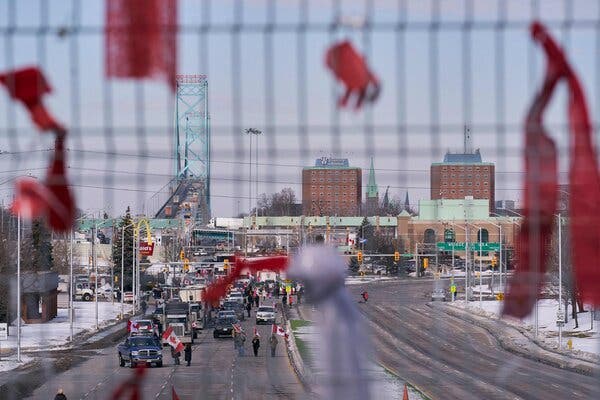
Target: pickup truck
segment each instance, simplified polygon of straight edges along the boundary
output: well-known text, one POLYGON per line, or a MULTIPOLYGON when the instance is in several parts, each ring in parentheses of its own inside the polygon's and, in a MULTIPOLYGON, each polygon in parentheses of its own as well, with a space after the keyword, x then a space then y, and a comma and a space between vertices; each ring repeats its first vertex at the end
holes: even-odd
POLYGON ((94 292, 87 283, 76 283, 74 292, 73 296, 73 300, 77 300, 90 301, 94 298, 94 292))
POLYGON ((162 367, 163 363, 162 354, 162 346, 158 339, 157 339, 152 336, 133 336, 127 338, 122 344, 118 346, 118 352, 119 366, 124 367, 127 361, 132 369, 139 364, 144 364, 149 365, 154 364, 158 367, 162 367))

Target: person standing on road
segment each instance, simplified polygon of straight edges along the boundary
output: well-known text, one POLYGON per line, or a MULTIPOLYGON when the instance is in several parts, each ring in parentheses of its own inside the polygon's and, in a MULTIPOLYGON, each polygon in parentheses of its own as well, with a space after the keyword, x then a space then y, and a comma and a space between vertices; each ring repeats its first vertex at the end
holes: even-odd
POLYGON ((252 305, 249 301, 246 305, 247 316, 249 317, 251 316, 250 312, 251 312, 252 305))
POLYGON ((258 293, 256 293, 254 297, 255 307, 259 307, 259 301, 260 299, 258 293))
POLYGON ((256 357, 258 356, 258 350, 260 347, 260 339, 258 335, 259 334, 255 334, 253 339, 252 341, 252 345, 255 358, 256 357))
POLYGON ((192 355, 192 348, 190 343, 187 343, 184 350, 184 359, 186 362, 188 367, 189 365, 190 367, 192 355))
POLYGON ((58 389, 57 393, 54 398, 54 400, 67 400, 67 398, 65 394, 63 393, 63 389, 61 388, 59 389, 58 389))
POLYGON ((174 361, 174 365, 180 365, 180 356, 181 356, 180 352, 176 351, 174 347, 171 347, 171 355, 174 361))
POLYGON ((147 314, 146 313, 147 308, 147 304, 145 300, 142 300, 140 304, 141 310, 143 315, 147 314))
POLYGON ((278 345, 278 340, 275 334, 273 333, 270 338, 269 341, 270 346, 271 350, 271 357, 275 357, 277 345, 278 345))

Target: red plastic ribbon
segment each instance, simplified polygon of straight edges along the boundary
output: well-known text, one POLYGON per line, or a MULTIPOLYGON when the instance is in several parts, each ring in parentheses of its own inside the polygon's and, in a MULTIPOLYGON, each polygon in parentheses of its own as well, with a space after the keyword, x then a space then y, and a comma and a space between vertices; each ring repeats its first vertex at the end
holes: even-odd
POLYGON ((177 55, 177 0, 106 0, 105 68, 107 77, 128 78, 163 78, 175 90, 177 55))
POLYGON ((581 294, 583 301, 596 305, 600 305, 600 268, 594 260, 598 260, 600 255, 600 214, 596 211, 600 201, 600 176, 596 162, 596 153, 592 143, 592 131, 584 93, 577 77, 567 61, 564 53, 542 24, 533 23, 531 29, 532 38, 544 48, 548 61, 545 81, 529 112, 526 128, 525 218, 519 237, 518 257, 519 265, 510 282, 504 307, 503 314, 522 318, 530 313, 537 298, 544 273, 546 247, 553 228, 557 196, 557 179, 556 152, 553 141, 544 133, 541 122, 543 112, 559 79, 566 79, 569 91, 569 107, 568 112, 571 144, 569 180, 570 192, 570 223, 572 255, 577 291, 581 294))
POLYGON ((380 90, 380 85, 378 80, 370 70, 365 59, 357 52, 349 41, 344 41, 334 45, 326 52, 325 61, 326 66, 330 69, 338 81, 340 81, 345 87, 345 92, 338 102, 338 106, 345 107, 351 95, 355 94, 356 98, 355 109, 360 108, 365 99, 369 102, 374 102, 378 97, 380 90))
POLYGON ((274 256, 250 258, 245 258, 236 256, 234 261, 235 265, 227 276, 219 279, 207 287, 204 296, 205 301, 212 304, 216 303, 222 298, 226 296, 228 287, 236 281, 240 276, 242 271, 247 271, 251 273, 256 273, 260 271, 267 270, 278 272, 284 271, 289 264, 289 260, 287 256, 274 256))
POLYGON ((46 94, 51 92, 52 90, 42 72, 36 67, 27 67, 0 74, 0 81, 7 89, 11 97, 23 103, 28 110, 31 118, 35 125, 42 131, 53 131, 64 132, 65 130, 51 115, 45 107, 42 101, 42 97, 46 94))
POLYGON ((55 142, 54 156, 47 173, 45 183, 33 178, 22 178, 16 181, 15 199, 11 207, 13 213, 18 214, 27 219, 46 217, 51 228, 58 232, 65 232, 70 230, 74 222, 75 214, 75 203, 71 194, 65 173, 64 160, 64 135, 58 133, 55 142))

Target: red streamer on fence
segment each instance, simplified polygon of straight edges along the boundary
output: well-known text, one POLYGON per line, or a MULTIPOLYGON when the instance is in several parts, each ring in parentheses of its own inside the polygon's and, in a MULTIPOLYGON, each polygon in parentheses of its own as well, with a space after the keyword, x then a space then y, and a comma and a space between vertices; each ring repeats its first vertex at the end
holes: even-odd
POLYGON ((332 72, 338 81, 340 81, 345 87, 345 92, 338 102, 338 106, 345 107, 351 95, 356 95, 355 110, 360 108, 365 99, 369 102, 373 102, 378 98, 380 91, 380 85, 378 80, 370 70, 364 57, 358 53, 349 41, 344 41, 334 45, 326 52, 325 61, 326 65, 332 72))
POLYGON ((106 0, 105 68, 107 77, 126 78, 163 78, 175 91, 177 62, 177 0, 106 0))
POLYGON ((600 266, 596 261, 600 259, 600 214, 597 209, 600 204, 600 176, 597 166, 597 157, 595 149, 592 143, 592 129, 584 92, 577 76, 569 64, 562 50, 549 34, 545 27, 540 24, 533 24, 532 31, 534 38, 542 45, 548 56, 558 65, 567 82, 569 95, 568 114, 570 133, 569 208, 569 221, 571 238, 570 242, 572 249, 572 261, 575 273, 577 291, 581 295, 583 302, 595 305, 600 305, 600 266))
POLYGON ((551 237, 557 198, 557 156, 554 141, 545 132, 542 119, 545 109, 562 74, 562 66, 549 56, 545 78, 541 89, 536 95, 529 109, 525 124, 525 144, 524 219, 519 233, 517 251, 518 266, 509 282, 506 299, 504 305, 503 314, 520 318, 527 316, 531 311, 536 301, 545 271, 546 246, 551 237))
POLYGON ((232 262, 236 264, 227 276, 218 280, 207 287, 204 297, 207 302, 213 304, 217 303, 220 299, 226 296, 228 286, 234 283, 240 277, 242 270, 247 270, 251 273, 256 273, 260 271, 268 270, 276 272, 280 272, 286 270, 289 263, 288 256, 275 256, 247 258, 236 256, 232 262))
POLYGON ((73 225, 75 216, 75 203, 70 191, 65 172, 64 135, 57 133, 53 158, 48 169, 45 182, 32 178, 22 178, 16 181, 15 199, 11 207, 13 213, 18 214, 27 219, 46 217, 49 225, 54 231, 61 232, 69 231, 73 225))
POLYGON ((557 197, 557 170, 554 143, 543 131, 541 120, 543 112, 559 79, 566 79, 569 92, 569 103, 568 112, 571 143, 569 181, 570 200, 569 204, 572 259, 576 281, 576 288, 585 302, 600 306, 600 265, 590 260, 598 260, 600 256, 600 214, 596 211, 600 200, 600 175, 597 167, 595 150, 592 144, 592 130, 584 93, 579 80, 569 64, 564 53, 550 35, 545 27, 539 23, 533 23, 531 29, 532 38, 544 48, 548 62, 545 81, 530 110, 526 130, 528 141, 526 147, 526 169, 525 192, 526 217, 519 238, 519 266, 510 282, 503 313, 521 318, 530 313, 539 292, 544 266, 545 246, 549 240, 552 231, 557 197), (532 154, 537 157, 538 169, 531 169, 532 154), (537 227, 535 236, 531 237, 531 227, 537 227), (535 203, 529 193, 537 193, 535 203), (531 207, 534 207, 536 218, 531 215, 531 207), (530 255, 532 246, 538 254, 530 255))
POLYGON ((42 101, 44 95, 52 92, 52 90, 40 69, 36 67, 27 67, 0 74, 0 81, 7 89, 11 97, 21 102, 28 109, 32 122, 42 131, 51 131, 64 132, 65 130, 52 116, 45 107, 42 101))

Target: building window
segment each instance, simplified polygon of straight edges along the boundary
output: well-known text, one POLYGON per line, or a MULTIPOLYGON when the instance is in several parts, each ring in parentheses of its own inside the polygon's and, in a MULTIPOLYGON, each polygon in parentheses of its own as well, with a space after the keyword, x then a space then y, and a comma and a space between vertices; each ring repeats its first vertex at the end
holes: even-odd
POLYGON ((478 180, 475 184, 476 186, 480 186, 480 182, 478 180))
POLYGON ((461 188, 459 192, 462 194, 464 193, 464 190, 462 189, 461 188))
POLYGON ((436 235, 434 230, 430 228, 429 228, 424 231, 424 243, 432 244, 436 243, 436 235))
POLYGON ((486 186, 488 186, 489 182, 487 181, 485 181, 484 184, 486 186))
POLYGON ((481 229, 477 231, 477 242, 488 243, 489 241, 489 234, 487 229, 481 229))
POLYGON ((454 194, 457 192, 455 190, 451 190, 451 193, 454 194))
POLYGON ((444 241, 448 243, 449 242, 455 242, 455 233, 453 229, 448 229, 448 228, 444 230, 444 241))
POLYGON ((472 182, 467 182, 468 187, 469 186, 472 186, 472 182))
POLYGON ((454 179, 456 178, 456 174, 451 174, 451 178, 454 179))

